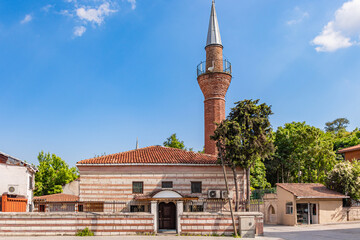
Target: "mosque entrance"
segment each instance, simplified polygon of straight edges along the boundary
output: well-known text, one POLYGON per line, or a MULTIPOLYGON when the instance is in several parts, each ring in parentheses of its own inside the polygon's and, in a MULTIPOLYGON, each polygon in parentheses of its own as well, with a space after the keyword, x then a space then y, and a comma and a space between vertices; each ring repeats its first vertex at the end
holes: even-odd
POLYGON ((176 205, 172 202, 167 203, 163 202, 162 201, 159 205, 159 230, 176 230, 176 205))

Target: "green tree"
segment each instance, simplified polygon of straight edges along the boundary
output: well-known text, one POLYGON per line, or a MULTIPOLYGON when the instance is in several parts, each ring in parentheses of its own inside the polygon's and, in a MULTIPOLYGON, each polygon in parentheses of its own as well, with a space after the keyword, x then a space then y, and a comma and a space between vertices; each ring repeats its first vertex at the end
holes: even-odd
POLYGON ((176 135, 175 133, 173 134, 168 138, 167 139, 163 144, 165 147, 168 147, 180 149, 184 149, 184 150, 186 149, 183 141, 179 140, 176 135))
POLYGON ((266 176, 266 168, 264 162, 259 158, 258 158, 251 167, 250 170, 250 178, 251 188, 254 189, 264 189, 271 188, 271 184, 267 181, 266 176))
POLYGON ((325 123, 325 131, 328 132, 332 132, 336 133, 342 130, 345 130, 346 132, 346 128, 350 122, 348 119, 344 118, 338 118, 334 120, 335 121, 325 123))
POLYGON ((332 171, 330 171, 326 179, 326 185, 328 188, 344 194, 350 197, 355 200, 360 200, 360 162, 356 161, 350 162, 348 161, 344 161, 339 163, 334 167, 332 171))
POLYGON ((334 145, 334 151, 337 151, 343 148, 345 148, 355 146, 360 144, 360 132, 358 128, 355 129, 355 130, 351 132, 343 131, 337 133, 334 137, 335 138, 334 145))
MULTIPOLYGON (((233 171, 234 181, 237 182, 237 176, 236 169, 239 167, 246 170, 247 181, 247 198, 250 203, 250 168, 255 164, 258 159, 264 159, 268 157, 273 153, 274 149, 272 138, 272 132, 269 117, 272 114, 271 107, 265 104, 259 104, 259 100, 242 100, 244 101, 237 102, 235 107, 231 109, 230 113, 226 120, 219 124, 214 134, 211 138, 217 142, 217 146, 219 150, 219 158, 222 158, 227 165, 230 166, 233 171)), ((238 196, 238 188, 236 188, 236 196, 238 196)), ((238 198, 237 202, 236 206, 238 206, 238 198)))
POLYGON ((295 122, 291 123, 287 123, 284 127, 279 127, 275 134, 275 141, 276 151, 274 157, 265 163, 268 173, 267 175, 269 183, 274 184, 277 182, 317 182, 324 183, 326 175, 333 167, 336 163, 335 153, 333 150, 333 134, 324 132, 320 129, 308 125, 304 122, 295 122))
POLYGON ((39 171, 35 174, 35 195, 38 196, 53 194, 62 192, 62 185, 66 184, 78 178, 78 172, 76 167, 69 168, 65 161, 64 161, 59 157, 54 154, 46 153, 41 151, 38 156, 39 165, 37 167, 39 171))

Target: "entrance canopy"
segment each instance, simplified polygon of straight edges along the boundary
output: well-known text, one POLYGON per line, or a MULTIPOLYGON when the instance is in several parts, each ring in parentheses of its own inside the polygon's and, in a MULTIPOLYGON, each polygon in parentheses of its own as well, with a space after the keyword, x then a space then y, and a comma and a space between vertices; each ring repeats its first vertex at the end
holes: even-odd
POLYGON ((179 192, 169 190, 165 190, 163 191, 157 192, 151 197, 140 197, 136 198, 136 200, 151 201, 177 201, 196 200, 199 198, 195 197, 185 197, 178 193, 179 192))
POLYGON ((174 191, 166 190, 167 191, 162 191, 156 194, 151 198, 155 199, 176 199, 183 198, 180 194, 174 191))

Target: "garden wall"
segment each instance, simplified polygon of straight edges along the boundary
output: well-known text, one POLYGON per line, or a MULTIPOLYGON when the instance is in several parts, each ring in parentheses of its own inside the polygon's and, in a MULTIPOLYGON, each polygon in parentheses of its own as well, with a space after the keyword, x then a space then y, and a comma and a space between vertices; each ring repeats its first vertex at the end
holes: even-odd
POLYGON ((0 213, 0 236, 25 236, 48 235, 70 235, 74 236, 78 230, 82 230, 87 227, 97 235, 119 235, 144 234, 154 232, 154 218, 152 214, 148 213, 67 213, 0 213))
MULTIPOLYGON (((202 212, 200 213, 184 213, 180 216, 181 234, 186 235, 232 235, 234 231, 233 229, 232 220, 230 213, 206 213, 202 212)), ((258 212, 243 212, 239 213, 234 213, 237 230, 241 235, 243 237, 254 237, 256 233, 256 235, 263 235, 263 214, 258 212)))
POLYGON ((360 221, 360 207, 349 207, 347 208, 343 208, 343 211, 346 212, 347 216, 347 220, 350 221, 360 221))

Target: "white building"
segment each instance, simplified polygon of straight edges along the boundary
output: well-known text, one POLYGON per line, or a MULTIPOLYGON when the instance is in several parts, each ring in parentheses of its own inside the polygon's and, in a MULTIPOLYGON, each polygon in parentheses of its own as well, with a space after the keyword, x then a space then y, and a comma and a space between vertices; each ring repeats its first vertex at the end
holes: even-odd
POLYGON ((6 194, 10 197, 23 197, 27 199, 27 204, 26 211, 32 211, 33 207, 33 190, 35 186, 35 173, 38 171, 35 167, 21 160, 4 153, 0 152, 0 195, 6 194))

